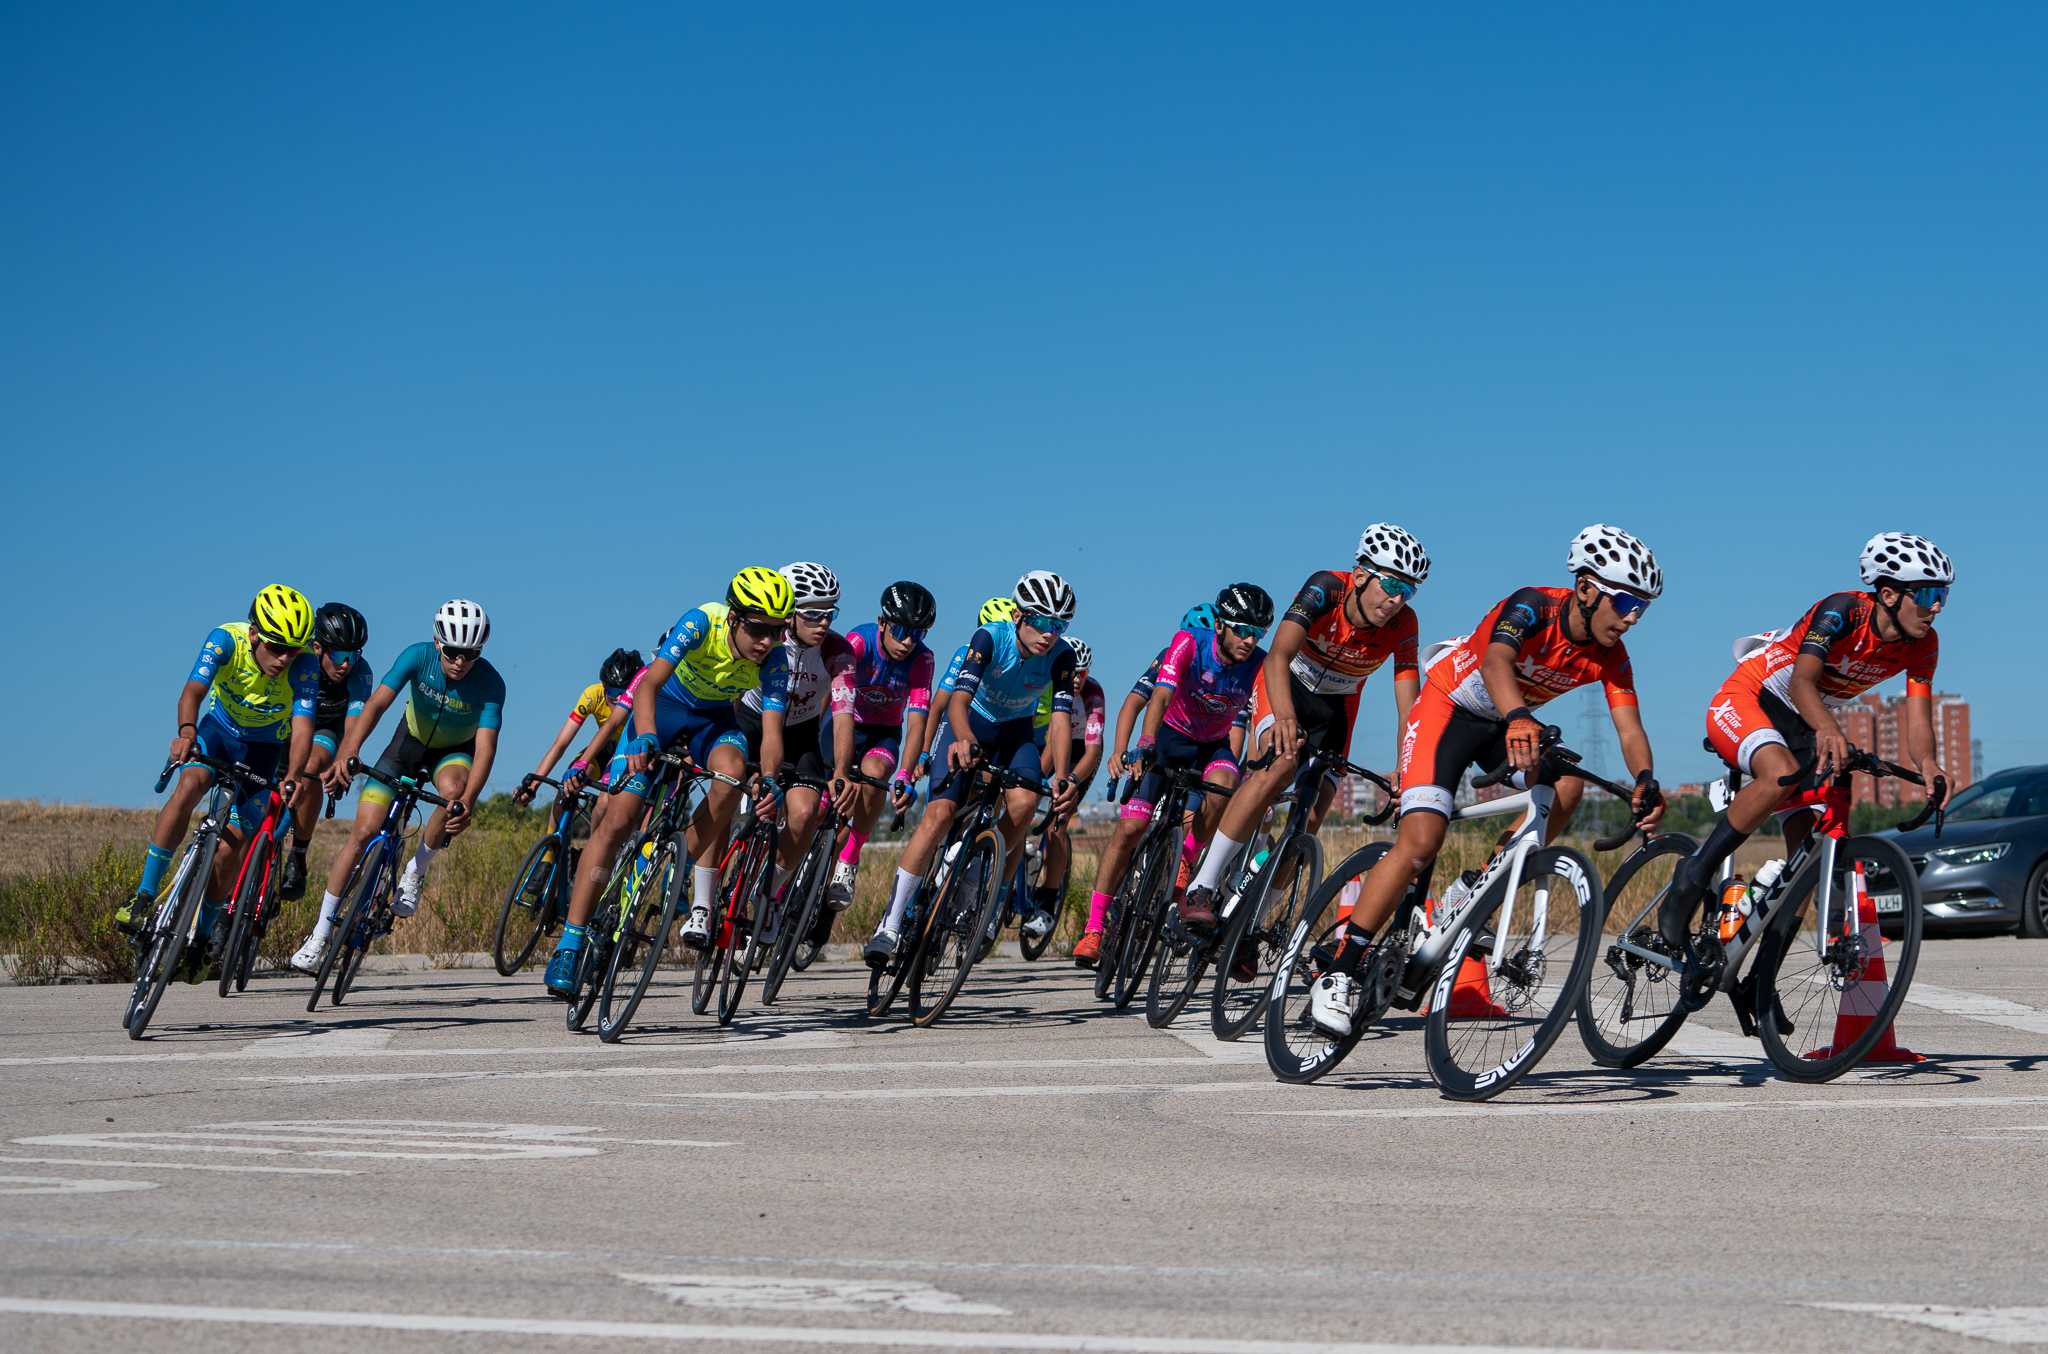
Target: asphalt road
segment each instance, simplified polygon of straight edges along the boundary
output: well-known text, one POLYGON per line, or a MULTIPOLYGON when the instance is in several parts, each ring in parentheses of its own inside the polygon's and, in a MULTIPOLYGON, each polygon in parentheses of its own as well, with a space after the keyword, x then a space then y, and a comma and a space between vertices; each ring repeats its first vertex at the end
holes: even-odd
POLYGON ((271 979, 226 1002, 209 987, 173 990, 141 1045, 116 1028, 124 993, 108 986, 0 990, 0 1349, 554 1349, 625 1339, 633 1347, 1272 1351, 1448 1346, 1720 1350, 1961 1350, 2048 1340, 2048 1086, 2038 1072, 2048 1043, 2048 945, 1996 939, 1929 943, 1900 1036, 1929 1060, 1816 1087, 1777 1082, 1719 1005, 1639 1074, 1594 1070, 1569 1033, 1534 1077, 1488 1106, 1444 1102, 1427 1079, 1418 1022, 1399 1019, 1321 1086, 1272 1082, 1255 1040, 1232 1046, 1102 1010, 1075 969, 993 960, 937 1030, 858 1018, 862 970, 839 963, 793 979, 780 1005, 721 1031, 668 987, 621 1046, 569 1034, 536 982, 471 972, 370 976, 343 1010, 306 1016, 302 980, 271 979))

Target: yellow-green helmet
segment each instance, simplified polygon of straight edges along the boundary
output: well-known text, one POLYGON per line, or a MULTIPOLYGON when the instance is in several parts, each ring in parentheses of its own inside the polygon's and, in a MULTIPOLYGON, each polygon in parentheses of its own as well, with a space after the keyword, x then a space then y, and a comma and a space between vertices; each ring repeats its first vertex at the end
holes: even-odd
POLYGON ((249 623, 264 637, 285 647, 302 648, 310 641, 314 622, 314 611, 306 597, 296 589, 282 584, 270 584, 258 592, 249 608, 249 623))
POLYGON ((982 604, 977 617, 978 623, 983 625, 999 621, 1014 621, 1019 614, 1019 607, 1009 596, 997 596, 990 598, 982 604))
POLYGON ((794 592, 788 579, 777 569, 765 566, 750 566, 741 570, 733 578, 727 591, 727 604, 733 608, 760 614, 772 619, 786 619, 791 615, 794 605, 794 592))

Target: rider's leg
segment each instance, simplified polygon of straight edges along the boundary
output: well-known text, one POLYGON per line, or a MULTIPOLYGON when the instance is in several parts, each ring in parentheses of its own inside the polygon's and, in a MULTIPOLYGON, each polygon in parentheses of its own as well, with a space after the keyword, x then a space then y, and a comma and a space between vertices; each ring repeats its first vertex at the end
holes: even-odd
POLYGON ((1362 950, 1385 925, 1403 899, 1432 866, 1443 845, 1449 820, 1441 813, 1420 808, 1403 814, 1399 821, 1395 841, 1386 855, 1365 874, 1340 953, 1340 967, 1348 959, 1354 965, 1362 950))
POLYGON ((1710 742, 1726 762, 1746 770, 1751 778, 1740 788, 1698 849, 1678 863, 1659 909, 1658 925, 1662 938, 1673 947, 1688 948, 1691 916, 1726 860, 1783 803, 1798 792, 1779 782, 1797 770, 1797 763, 1782 734, 1770 723, 1758 699, 1724 685, 1709 709, 1707 721, 1710 742))
POLYGON ((1584 795, 1585 782, 1575 777, 1562 777, 1554 787, 1555 798, 1552 810, 1545 826, 1544 841, 1547 846, 1560 839, 1573 820, 1584 795))
POLYGON ((135 893, 116 913, 117 924, 127 924, 138 928, 148 923, 147 910, 157 895, 193 812, 212 784, 214 775, 203 767, 192 766, 179 776, 156 819, 135 893))
POLYGON ((731 824, 739 802, 740 788, 728 781, 742 781, 746 774, 747 750, 738 733, 715 743, 700 763, 723 778, 708 782, 702 810, 693 820, 685 840, 693 864, 692 925, 696 925, 707 915, 720 890, 720 873, 731 824))
POLYGON ((376 783, 365 778, 347 839, 338 850, 326 874, 320 911, 313 930, 294 959, 295 965, 301 958, 314 963, 338 921, 342 898, 338 890, 345 889, 350 875, 369 843, 382 828, 391 807, 391 797, 376 783))
POLYGON ((1190 895, 1197 890, 1215 891, 1221 884, 1225 873, 1248 841, 1255 835, 1267 812, 1299 772, 1299 758, 1291 753, 1279 756, 1268 766, 1245 777, 1230 797, 1211 840, 1211 846, 1190 886, 1190 895))
POLYGON ((1142 836, 1149 822, 1149 811, 1138 815, 1131 815, 1128 810, 1139 802, 1135 796, 1126 805, 1107 844, 1103 847, 1091 893, 1089 913, 1084 930, 1088 934, 1099 934, 1103 931, 1107 912, 1116 891, 1124 877, 1137 842, 1142 836))

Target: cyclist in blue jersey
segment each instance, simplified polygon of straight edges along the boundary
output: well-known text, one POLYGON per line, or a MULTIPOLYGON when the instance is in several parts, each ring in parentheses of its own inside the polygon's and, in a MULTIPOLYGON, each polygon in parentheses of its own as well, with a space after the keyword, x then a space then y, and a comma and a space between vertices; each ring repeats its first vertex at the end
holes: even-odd
MULTIPOLYGON (((933 750, 946 726, 946 710, 967 653, 967 646, 964 642, 954 653, 934 685, 924 735, 924 745, 915 759, 911 776, 913 780, 923 776, 931 766, 933 750)), ((977 615, 977 625, 986 625, 998 621, 1014 621, 1017 615, 1016 603, 1008 596, 989 597, 982 605, 977 615)))
POLYGON ((302 897, 306 881, 306 854, 319 820, 321 789, 319 779, 330 765, 350 725, 363 711, 376 682, 372 668, 362 652, 369 634, 363 614, 347 604, 332 602, 322 605, 315 614, 312 648, 320 669, 312 747, 292 807, 293 820, 292 844, 281 869, 279 896, 291 901, 302 897))
MULTIPOLYGON (((331 794, 345 793, 354 778, 350 766, 384 714, 403 692, 407 698, 403 719, 375 766, 386 777, 429 777, 438 793, 452 801, 447 808, 436 808, 421 833, 418 847, 401 873, 392 910, 399 918, 415 913, 432 857, 466 829, 495 759, 505 697, 505 681, 481 653, 491 630, 485 610, 472 600, 451 599, 434 616, 433 642, 417 642, 400 653, 348 730, 323 778, 331 794)), ((364 849, 383 827, 394 796, 387 786, 373 778, 362 788, 350 834, 328 869, 320 914, 314 929, 291 959, 292 968, 315 973, 338 917, 341 893, 364 849)))
MULTIPOLYGON (((723 603, 708 602, 686 611, 668 632, 634 686, 629 725, 607 773, 616 801, 594 822, 574 879, 565 931, 546 969, 544 984, 551 994, 568 1000, 575 994, 575 969, 587 926, 622 845, 637 826, 650 783, 646 774, 656 755, 669 746, 685 752, 692 763, 738 783, 746 778, 750 746, 734 702, 758 686, 764 710, 786 711, 790 677, 784 643, 796 596, 788 579, 774 567, 748 566, 733 577, 723 603)), ((708 946, 710 906, 719 889, 719 865, 740 793, 735 784, 716 779, 707 785, 702 809, 692 816, 685 845, 692 864, 691 912, 680 937, 687 946, 700 950, 708 946)), ((782 764, 782 723, 763 726, 758 761, 774 769, 782 764)), ((780 798, 780 789, 772 777, 758 777, 753 789, 780 798)))
MULTIPOLYGON (((238 762, 266 777, 275 777, 280 759, 284 762, 283 792, 289 798, 304 770, 312 742, 318 675, 317 661, 304 651, 313 631, 314 612, 302 593, 279 583, 258 592, 246 622, 229 622, 210 630, 177 699, 178 725, 167 754, 172 764, 182 763, 196 750, 219 760, 238 762)), ((212 771, 194 765, 183 772, 157 817, 137 888, 114 916, 117 927, 133 936, 147 927, 157 891, 195 809, 215 780, 212 771)), ((222 922, 245 834, 263 820, 266 796, 258 792, 233 804, 222 845, 210 863, 211 877, 200 920, 200 934, 217 944, 212 932, 222 922)), ((186 978, 197 981, 211 946, 195 945, 186 953, 186 978)))
MULTIPOLYGON (((1063 813, 1074 803, 1074 786, 1070 776, 1074 653, 1062 638, 1077 608, 1073 590, 1058 574, 1036 569, 1020 578, 1012 595, 1019 612, 1017 620, 985 623, 970 639, 946 709, 946 723, 933 752, 932 786, 925 812, 899 860, 891 906, 864 952, 871 965, 882 965, 895 953, 913 894, 945 834, 970 779, 963 772, 979 757, 1037 783, 1043 780, 1033 718, 1041 691, 1050 683, 1056 692, 1046 738, 1053 755, 1054 810, 1063 813)), ((1005 836, 1009 852, 1018 850, 1039 798, 1032 790, 1016 789, 1006 793, 1005 836)))

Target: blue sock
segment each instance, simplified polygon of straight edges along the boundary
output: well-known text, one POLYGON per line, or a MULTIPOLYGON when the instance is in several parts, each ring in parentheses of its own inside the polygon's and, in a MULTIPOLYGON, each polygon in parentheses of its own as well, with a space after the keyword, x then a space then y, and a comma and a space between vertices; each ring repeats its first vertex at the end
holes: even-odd
POLYGON ((209 936, 215 921, 226 904, 226 899, 207 899, 202 906, 198 921, 198 935, 202 940, 209 936))
POLYGON ((580 925, 569 924, 564 927, 559 947, 563 951, 573 952, 580 951, 584 943, 586 928, 580 925))
POLYGON ((163 875, 172 860, 172 853, 152 843, 147 847, 138 888, 140 892, 149 897, 154 898, 160 887, 163 875))

